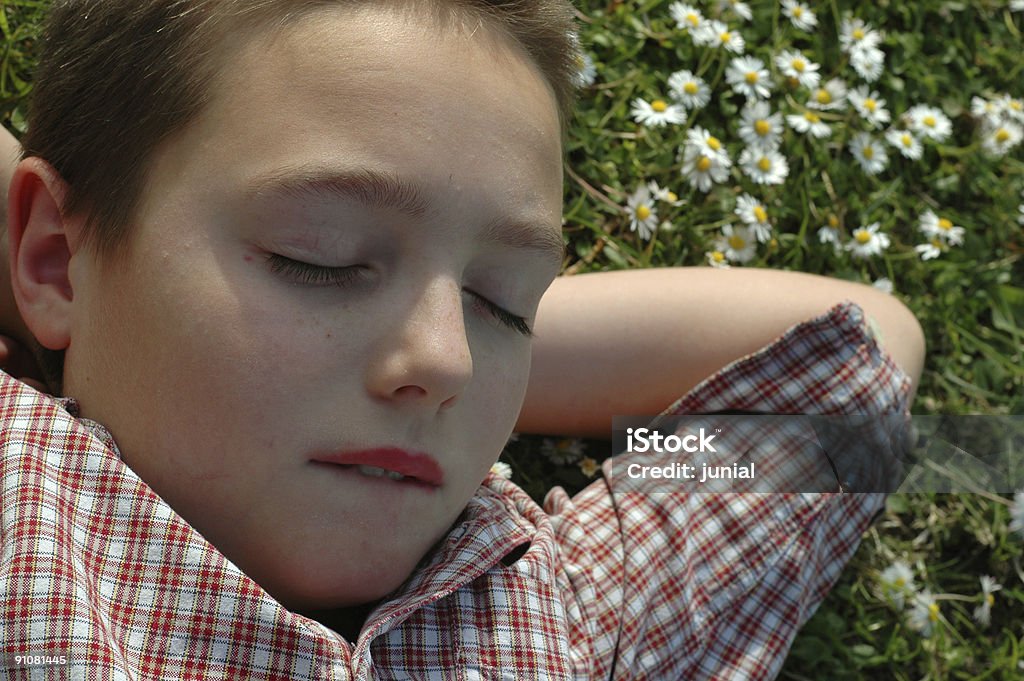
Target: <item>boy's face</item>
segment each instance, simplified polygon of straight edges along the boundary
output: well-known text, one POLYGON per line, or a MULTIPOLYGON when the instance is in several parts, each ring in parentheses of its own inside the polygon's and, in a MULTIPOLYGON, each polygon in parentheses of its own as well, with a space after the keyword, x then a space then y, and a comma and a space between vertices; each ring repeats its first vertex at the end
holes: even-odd
POLYGON ((154 156, 126 267, 98 264, 81 250, 69 264, 75 301, 72 341, 66 356, 65 392, 113 433, 128 464, 205 537, 285 604, 296 609, 366 603, 397 587, 456 518, 498 455, 513 427, 525 392, 531 353, 529 338, 503 324, 477 296, 531 322, 540 298, 560 267, 561 161, 556 103, 541 75, 520 51, 481 27, 471 39, 450 35, 419 19, 400 21, 377 6, 316 11, 274 38, 253 38, 231 53, 209 106, 194 124, 165 143, 154 156), (435 463, 408 472, 444 480, 421 484, 368 475, 355 467, 315 462, 341 452, 389 466, 386 455, 351 453, 384 448, 406 450, 396 460, 435 463), (273 255, 325 267, 352 267, 340 286, 273 255), (415 187, 394 197, 383 177, 415 187), (526 238, 533 249, 497 242, 526 238))

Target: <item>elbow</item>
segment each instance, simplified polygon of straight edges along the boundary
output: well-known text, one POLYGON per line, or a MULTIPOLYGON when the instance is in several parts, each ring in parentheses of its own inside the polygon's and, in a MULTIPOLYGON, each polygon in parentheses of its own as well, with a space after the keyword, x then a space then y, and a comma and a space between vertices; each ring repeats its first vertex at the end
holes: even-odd
POLYGON ((864 306, 865 313, 875 321, 880 335, 879 344, 891 357, 896 364, 909 378, 911 382, 909 400, 912 404, 923 371, 926 349, 926 339, 921 325, 911 310, 903 303, 894 297, 882 293, 880 298, 876 298, 870 305, 864 306))

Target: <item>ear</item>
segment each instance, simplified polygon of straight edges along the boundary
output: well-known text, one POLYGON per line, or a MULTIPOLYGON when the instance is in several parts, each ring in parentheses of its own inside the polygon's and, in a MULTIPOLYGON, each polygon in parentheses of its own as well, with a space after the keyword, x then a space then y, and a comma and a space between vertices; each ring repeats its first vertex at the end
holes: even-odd
POLYGON ((22 161, 14 171, 8 194, 8 214, 10 261, 13 293, 22 317, 27 327, 42 346, 51 350, 63 350, 70 344, 73 292, 69 275, 69 265, 80 240, 81 231, 79 221, 67 220, 63 214, 64 201, 67 194, 67 183, 49 163, 39 158, 31 157, 22 161))

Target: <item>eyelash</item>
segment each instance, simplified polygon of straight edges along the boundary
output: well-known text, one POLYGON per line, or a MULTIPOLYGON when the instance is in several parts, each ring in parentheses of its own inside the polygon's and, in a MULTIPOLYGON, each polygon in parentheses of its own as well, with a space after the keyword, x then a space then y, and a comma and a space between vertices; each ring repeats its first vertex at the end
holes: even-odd
MULTIPOLYGON (((361 277, 362 267, 325 267, 294 260, 278 254, 268 254, 267 259, 273 272, 287 277, 304 284, 319 285, 331 284, 343 287, 353 284, 361 277)), ((527 337, 532 337, 532 331, 525 318, 513 314, 474 292, 467 289, 477 303, 507 328, 527 337)))

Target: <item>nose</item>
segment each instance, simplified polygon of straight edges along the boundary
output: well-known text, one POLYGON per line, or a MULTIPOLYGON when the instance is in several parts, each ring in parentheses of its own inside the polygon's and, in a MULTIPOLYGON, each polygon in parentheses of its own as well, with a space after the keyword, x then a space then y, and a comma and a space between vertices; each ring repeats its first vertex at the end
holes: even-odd
POLYGON ((367 388, 377 398, 403 403, 418 404, 444 410, 454 404, 472 377, 473 362, 464 320, 461 286, 450 279, 438 278, 417 292, 415 296, 403 297, 402 313, 397 315, 395 323, 388 326, 379 342, 375 358, 368 367, 367 388))

